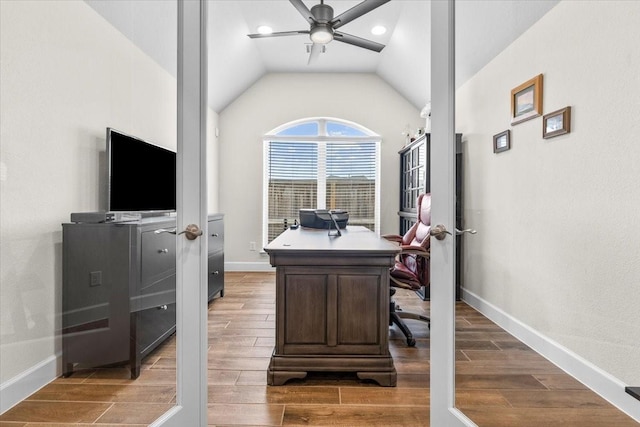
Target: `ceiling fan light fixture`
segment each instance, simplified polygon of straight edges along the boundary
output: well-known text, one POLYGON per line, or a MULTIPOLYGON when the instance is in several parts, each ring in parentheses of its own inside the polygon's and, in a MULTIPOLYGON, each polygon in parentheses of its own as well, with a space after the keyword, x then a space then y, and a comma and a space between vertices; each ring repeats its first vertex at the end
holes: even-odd
POLYGON ((257 32, 260 34, 272 34, 273 32, 273 31, 272 27, 266 25, 262 25, 257 28, 257 32))
POLYGON ((376 25, 371 29, 371 33, 375 35, 381 35, 385 34, 387 30, 386 27, 385 27, 381 25, 376 25))
POLYGON ((311 29, 310 34, 310 39, 315 43, 322 44, 326 44, 333 40, 333 32, 328 26, 324 25, 318 25, 311 29))

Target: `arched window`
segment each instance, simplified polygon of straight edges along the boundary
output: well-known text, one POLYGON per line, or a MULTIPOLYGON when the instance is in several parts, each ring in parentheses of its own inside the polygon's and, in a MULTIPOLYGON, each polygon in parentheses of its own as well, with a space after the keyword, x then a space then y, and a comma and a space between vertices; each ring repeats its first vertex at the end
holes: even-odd
POLYGON ((343 209, 349 211, 349 225, 361 225, 379 233, 379 155, 381 138, 369 129, 352 122, 334 118, 308 118, 284 124, 269 132, 264 138, 263 240, 264 246, 278 235, 299 216, 299 209, 305 208, 328 209, 343 209))

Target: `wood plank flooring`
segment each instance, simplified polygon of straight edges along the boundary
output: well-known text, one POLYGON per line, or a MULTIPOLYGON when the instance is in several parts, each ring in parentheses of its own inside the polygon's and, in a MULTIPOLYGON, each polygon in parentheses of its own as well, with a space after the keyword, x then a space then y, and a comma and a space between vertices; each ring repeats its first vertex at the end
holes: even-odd
MULTIPOLYGON (((290 381, 284 386, 272 387, 266 386, 266 371, 274 344, 275 276, 271 273, 242 273, 226 272, 225 277, 225 297, 214 300, 209 307, 208 417, 212 426, 429 426, 429 340, 426 325, 416 321, 408 321, 418 341, 415 348, 407 347, 404 337, 395 326, 390 329, 391 349, 398 374, 398 387, 388 388, 361 381, 351 374, 310 374, 307 379, 290 381)), ((585 427, 638 426, 636 422, 567 375, 464 303, 457 303, 457 349, 456 354, 457 406, 481 427, 505 427, 576 426, 585 427)), ((0 427, 119 426, 146 426, 171 406, 175 400, 175 340, 174 336, 145 359, 140 377, 132 382, 126 367, 85 370, 75 373, 70 378, 59 378, 0 416, 0 427)), ((429 303, 422 301, 413 294, 400 290, 395 298, 404 310, 428 313, 429 303)))

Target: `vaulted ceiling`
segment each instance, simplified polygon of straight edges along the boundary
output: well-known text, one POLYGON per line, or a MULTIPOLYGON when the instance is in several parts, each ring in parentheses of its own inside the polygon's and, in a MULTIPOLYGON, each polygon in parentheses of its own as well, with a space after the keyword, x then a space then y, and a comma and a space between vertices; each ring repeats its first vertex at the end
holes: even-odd
MULTIPOLYGON (((209 0, 209 105, 218 113, 266 73, 376 73, 420 110, 430 99, 430 0, 392 0, 341 27, 342 32, 381 43, 386 46, 380 53, 335 41, 330 42, 316 60, 308 65, 307 45, 311 43, 308 35, 251 39, 246 34, 256 33, 259 25, 268 25, 275 31, 309 30, 309 24, 290 2, 285 0, 209 0), (388 31, 379 36, 371 34, 374 25, 384 25, 388 31)), ((456 5, 456 85, 461 85, 478 71, 554 6, 560 0, 457 0, 456 5)), ((176 74, 176 1, 120 0, 84 0, 169 72, 176 74)), ((326 0, 326 4, 332 6, 336 16, 358 4, 359 0, 326 0)), ((305 5, 310 8, 321 0, 304 0, 305 5)))

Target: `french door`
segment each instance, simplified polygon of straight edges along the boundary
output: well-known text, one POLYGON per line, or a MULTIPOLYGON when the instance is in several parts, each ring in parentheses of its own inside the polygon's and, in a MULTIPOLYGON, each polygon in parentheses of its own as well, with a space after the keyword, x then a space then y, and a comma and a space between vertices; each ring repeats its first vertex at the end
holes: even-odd
POLYGON ((431 167, 432 225, 443 224, 451 234, 445 235, 443 239, 432 239, 431 248, 431 283, 438 284, 431 287, 431 297, 430 312, 431 316, 430 361, 430 425, 439 427, 474 426, 476 425, 455 407, 455 237, 455 127, 455 0, 431 1, 431 92, 432 100, 431 167))
MULTIPOLYGON (((194 224, 201 228, 207 226, 206 171, 207 65, 206 44, 207 0, 178 0, 178 67, 177 86, 178 90, 177 183, 177 230, 184 230, 188 226, 194 224)), ((177 313, 176 317, 177 345, 176 351, 177 385, 176 405, 156 421, 152 426, 207 426, 207 274, 207 238, 188 239, 185 234, 177 234, 176 275, 177 313)))

